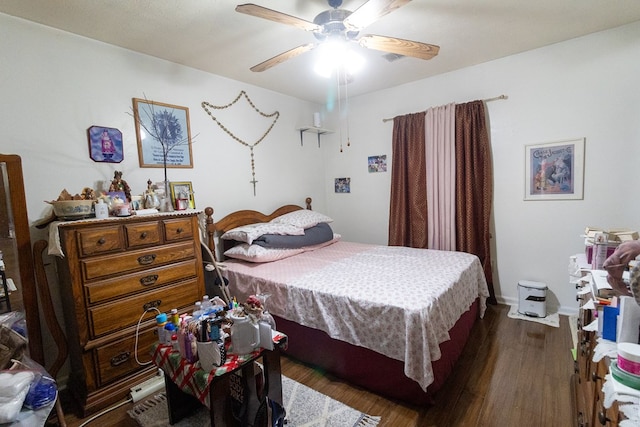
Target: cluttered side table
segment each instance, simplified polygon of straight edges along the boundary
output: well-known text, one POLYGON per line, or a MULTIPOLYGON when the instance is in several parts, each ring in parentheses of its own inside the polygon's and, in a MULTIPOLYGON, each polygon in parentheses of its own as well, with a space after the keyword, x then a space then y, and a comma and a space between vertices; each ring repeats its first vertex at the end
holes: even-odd
POLYGON ((259 348, 247 354, 239 354, 228 353, 225 363, 209 371, 202 370, 198 363, 190 363, 169 345, 157 344, 153 346, 153 363, 164 372, 170 423, 174 424, 189 414, 200 405, 209 407, 211 426, 252 425, 258 414, 260 405, 265 402, 265 397, 283 407, 280 359, 280 351, 287 347, 287 336, 274 330, 272 334, 273 346, 265 346, 270 348, 259 348), (263 377, 256 376, 256 362, 262 359, 263 377), (259 391, 260 378, 264 378, 264 383, 259 391))

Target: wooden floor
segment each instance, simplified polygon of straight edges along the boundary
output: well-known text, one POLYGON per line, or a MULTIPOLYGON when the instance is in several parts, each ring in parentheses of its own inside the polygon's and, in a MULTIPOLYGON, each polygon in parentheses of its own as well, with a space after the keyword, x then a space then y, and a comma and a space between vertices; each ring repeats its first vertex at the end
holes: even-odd
MULTIPOLYGON (((573 372, 573 363, 570 350, 573 345, 567 316, 560 316, 560 329, 532 322, 507 318, 508 305, 488 306, 485 318, 477 322, 453 375, 437 395, 433 406, 423 408, 404 405, 354 387, 320 373, 293 360, 283 358, 282 364, 285 375, 368 414, 382 416, 380 427, 401 426, 405 427, 505 426, 532 427, 573 425, 570 377, 573 372)), ((86 426, 137 426, 125 413, 132 405, 127 404, 91 422, 86 426)), ((77 427, 84 421, 73 416, 71 408, 67 408, 66 422, 70 427, 77 427)), ((49 425, 58 425, 53 419, 49 425)))

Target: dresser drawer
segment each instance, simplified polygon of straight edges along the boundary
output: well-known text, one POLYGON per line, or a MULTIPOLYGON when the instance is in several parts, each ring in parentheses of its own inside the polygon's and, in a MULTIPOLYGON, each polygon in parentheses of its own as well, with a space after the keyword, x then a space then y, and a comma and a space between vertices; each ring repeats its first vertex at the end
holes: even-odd
POLYGON ((89 258, 81 261, 81 264, 85 280, 89 281, 109 276, 114 276, 162 265, 169 263, 187 259, 195 258, 194 242, 187 242, 150 248, 145 250, 135 250, 110 256, 89 258))
POLYGON ((195 277, 197 274, 198 262, 194 259, 174 264, 167 265, 130 274, 100 281, 85 285, 87 298, 89 304, 95 304, 104 301, 124 297, 128 295, 145 291, 172 283, 177 281, 195 277))
MULTIPOLYGON (((136 360, 135 349, 135 335, 121 340, 110 343, 95 350, 96 363, 99 385, 101 386, 122 377, 139 369, 140 367, 136 360)), ((157 333, 155 328, 151 328, 140 332, 138 340, 137 357, 142 363, 151 360, 150 351, 151 347, 157 340, 157 333)))
POLYGON ((193 238, 194 232, 192 225, 193 224, 190 218, 180 218, 176 219, 171 219, 163 220, 165 232, 165 239, 167 242, 188 239, 193 238))
POLYGON ((121 227, 116 226, 96 228, 78 231, 77 235, 80 254, 83 257, 123 250, 124 248, 124 240, 121 227))
POLYGON ((128 248, 133 248, 161 243, 161 233, 160 224, 157 220, 153 222, 149 222, 125 225, 125 229, 127 245, 128 248))
MULTIPOLYGON (((155 307, 162 312, 168 312, 173 308, 179 309, 190 306, 203 297, 199 293, 200 289, 196 278, 188 280, 141 294, 136 295, 120 300, 99 305, 88 309, 90 324, 90 336, 97 337, 130 326, 137 324, 143 312, 148 308, 155 307)), ((154 318, 157 313, 152 310, 145 314, 144 319, 154 318)))

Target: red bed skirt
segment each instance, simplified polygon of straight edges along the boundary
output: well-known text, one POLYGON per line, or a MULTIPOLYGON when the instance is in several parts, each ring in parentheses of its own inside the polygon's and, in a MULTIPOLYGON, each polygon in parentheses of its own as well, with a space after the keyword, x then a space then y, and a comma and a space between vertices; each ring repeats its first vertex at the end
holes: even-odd
POLYGON ((428 405, 432 403, 433 396, 442 386, 452 371, 468 339, 471 330, 478 316, 478 299, 467 310, 449 332, 451 339, 440 345, 442 356, 439 360, 432 362, 435 380, 425 391, 414 381, 404 375, 404 363, 368 349, 330 338, 325 332, 303 326, 276 316, 277 329, 288 336, 288 348, 284 353, 293 358, 324 370, 351 383, 386 397, 415 405, 428 405))

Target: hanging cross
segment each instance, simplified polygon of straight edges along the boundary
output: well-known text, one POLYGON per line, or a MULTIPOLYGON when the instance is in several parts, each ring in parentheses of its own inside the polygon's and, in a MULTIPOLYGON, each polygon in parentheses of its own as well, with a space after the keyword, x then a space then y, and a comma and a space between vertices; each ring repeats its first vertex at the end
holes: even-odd
POLYGON ((255 176, 252 181, 248 181, 253 184, 253 188, 254 196, 256 196, 256 183, 258 182, 255 178, 255 176))

